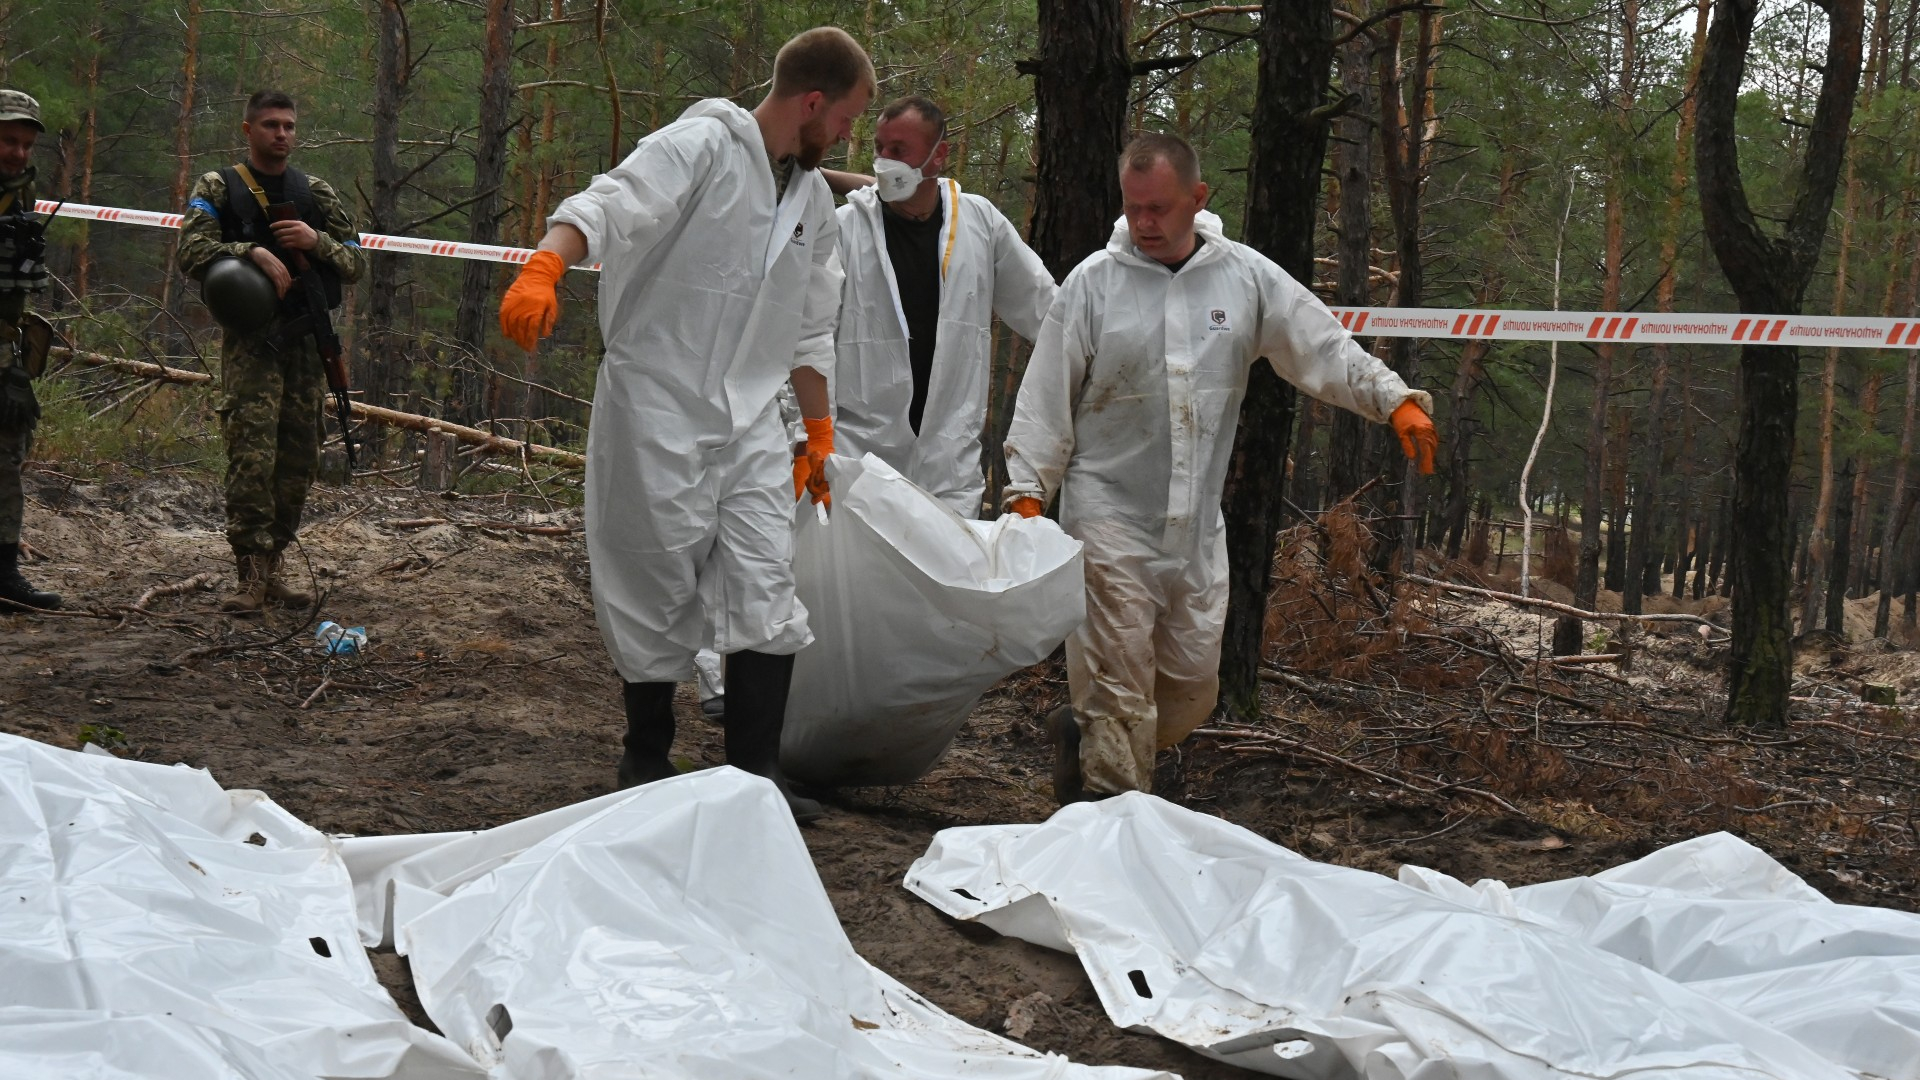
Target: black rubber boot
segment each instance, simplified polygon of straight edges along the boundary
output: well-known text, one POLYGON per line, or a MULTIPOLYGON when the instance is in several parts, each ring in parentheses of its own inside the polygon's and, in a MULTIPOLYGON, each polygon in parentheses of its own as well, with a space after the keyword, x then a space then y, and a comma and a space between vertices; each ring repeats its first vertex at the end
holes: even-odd
POLYGON ((724 727, 727 764, 771 780, 785 798, 796 820, 804 825, 825 815, 819 802, 794 793, 779 766, 779 751, 794 661, 793 657, 742 650, 727 657, 724 727))
POLYGON ((617 788, 624 789, 677 775, 678 771, 669 757, 675 731, 673 708, 674 682, 625 682, 624 701, 628 727, 624 740, 624 753, 618 768, 617 788))
MULTIPOLYGON (((31 608, 46 610, 58 609, 61 605, 61 597, 53 593, 41 591, 35 588, 23 578, 18 569, 19 555, 19 543, 0 544, 0 597, 15 604, 31 608)), ((8 605, 0 605, 1 610, 8 605)))
POLYGON ((1045 719, 1045 730, 1054 750, 1053 783, 1056 801, 1063 806, 1086 799, 1079 757, 1081 734, 1070 706, 1063 705, 1050 712, 1045 719))

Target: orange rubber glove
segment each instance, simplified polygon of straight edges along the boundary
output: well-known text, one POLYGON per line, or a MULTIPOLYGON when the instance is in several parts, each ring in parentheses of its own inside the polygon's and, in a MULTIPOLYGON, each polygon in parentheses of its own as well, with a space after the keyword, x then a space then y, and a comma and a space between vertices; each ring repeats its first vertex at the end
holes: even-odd
POLYGON ((811 462, 804 449, 793 458, 792 473, 794 488, 794 497, 796 501, 805 493, 808 482, 812 475, 811 462))
POLYGON ((551 251, 542 250, 534 253, 504 295, 500 309, 500 326, 503 333, 526 351, 533 351, 539 339, 552 333, 559 311, 557 284, 567 268, 559 256, 551 251))
POLYGON ((1435 470, 1434 458, 1438 448, 1438 435, 1431 418, 1413 399, 1409 398, 1401 403, 1390 416, 1390 422, 1400 440, 1405 457, 1416 462, 1419 473, 1430 476, 1435 470))
MULTIPOLYGON (((807 434, 806 449, 804 459, 806 463, 805 489, 811 494, 813 503, 831 505, 831 498, 825 471, 825 460, 834 452, 833 422, 830 417, 812 418, 802 418, 807 434)), ((796 479, 800 477, 799 463, 796 461, 796 479)))
POLYGON ((1033 518, 1043 516, 1045 509, 1044 504, 1039 499, 1029 496, 1021 496, 1014 499, 1009 506, 1010 512, 1015 513, 1024 518, 1033 518))

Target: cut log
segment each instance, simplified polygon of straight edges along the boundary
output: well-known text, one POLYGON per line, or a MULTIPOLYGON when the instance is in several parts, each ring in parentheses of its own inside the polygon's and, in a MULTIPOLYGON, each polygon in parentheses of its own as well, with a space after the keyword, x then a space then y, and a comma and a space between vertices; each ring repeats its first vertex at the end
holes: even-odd
MULTIPOLYGON (((525 443, 478 429, 430 417, 391 410, 354 401, 350 403, 353 415, 363 421, 375 422, 423 433, 442 433, 490 452, 519 456, 523 453, 529 458, 569 468, 584 468, 585 458, 580 454, 539 444, 525 443)), ((210 374, 167 367, 163 365, 67 348, 56 348, 50 351, 53 357, 91 366, 112 368, 156 380, 186 385, 198 385, 213 382, 210 374)))

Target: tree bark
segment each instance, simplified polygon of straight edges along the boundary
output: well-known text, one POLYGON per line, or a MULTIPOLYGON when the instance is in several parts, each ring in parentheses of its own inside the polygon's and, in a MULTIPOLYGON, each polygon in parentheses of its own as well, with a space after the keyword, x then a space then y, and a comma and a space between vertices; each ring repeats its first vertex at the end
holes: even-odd
MULTIPOLYGON (((1851 554, 1851 529, 1853 514, 1853 502, 1849 497, 1838 504, 1834 522, 1835 534, 1825 606, 1825 627, 1828 632, 1840 635, 1844 641, 1844 607, 1848 566, 1851 554)), ((1849 456, 1837 478, 1838 483, 1850 486, 1855 474, 1856 462, 1849 456)))
POLYGON ((1889 521, 1882 540, 1879 562, 1880 585, 1874 625, 1874 637, 1885 638, 1890 631, 1893 561, 1905 521, 1909 468, 1913 452, 1916 414, 1916 396, 1920 394, 1920 351, 1910 351, 1908 355, 1905 400, 1900 445, 1889 503, 1889 521))
MULTIPOLYGON (((1856 461, 1848 496, 1851 507, 1848 541, 1850 554, 1847 571, 1838 578, 1844 595, 1859 595, 1864 582, 1864 574, 1870 565, 1869 529, 1871 521, 1867 505, 1868 485, 1872 470, 1870 460, 1863 455, 1856 461)), ((1869 375, 1861 394, 1860 409, 1861 446, 1870 445, 1876 431, 1884 373, 1875 372, 1869 375)))
MULTIPOLYGON (((1862 0, 1827 0, 1828 34, 1821 86, 1784 234, 1777 238, 1765 233, 1752 211, 1740 173, 1735 115, 1759 0, 1717 0, 1701 71, 1695 147, 1704 233, 1744 313, 1787 315, 1797 312, 1818 259, 1844 157, 1861 68, 1862 0)), ((1792 346, 1746 345, 1741 349, 1739 381, 1740 422, 1736 445, 1733 516, 1742 526, 1731 538, 1732 640, 1726 719, 1730 724, 1785 726, 1791 680, 1790 533, 1788 497, 1798 403, 1798 354, 1792 346)))
POLYGON ((1117 158, 1123 147, 1132 72, 1126 37, 1127 5, 1120 0, 1038 0, 1038 57, 1018 67, 1035 78, 1037 169, 1031 237, 1032 248, 1059 280, 1087 256, 1105 246, 1120 202, 1117 158))
MULTIPOLYGON (((86 106, 83 124, 83 145, 80 189, 82 203, 91 203, 98 134, 98 116, 101 52, 104 47, 104 28, 96 17, 90 36, 91 45, 86 76, 86 106)), ((84 300, 89 293, 91 261, 89 225, 82 223, 76 256, 75 297, 84 300)))
MULTIPOLYGON (((468 242, 479 244, 497 244, 507 175, 507 154, 514 84, 512 76, 513 42, 516 20, 512 0, 486 0, 479 121, 471 204, 468 211, 468 242)), ((455 337, 474 358, 457 366, 454 380, 455 392, 447 405, 451 413, 464 419, 476 419, 484 409, 487 388, 478 362, 485 356, 487 318, 493 301, 497 263, 465 260, 456 316, 455 337)))
MULTIPOLYGON (((1327 0, 1265 0, 1261 19, 1258 89, 1252 122, 1246 241, 1300 281, 1313 281, 1313 236, 1321 174, 1329 135, 1329 121, 1314 114, 1326 96, 1332 68, 1332 9, 1327 0)), ((1229 573, 1229 596, 1221 659, 1221 702, 1230 715, 1249 720, 1260 716, 1258 672, 1276 534, 1281 517, 1285 456, 1295 407, 1296 393, 1264 363, 1256 363, 1249 380, 1223 498, 1229 573)))
MULTIPOLYGON (((198 78, 200 23, 202 0, 187 0, 179 16, 182 23, 182 86, 174 136, 175 169, 168 206, 178 209, 185 207, 192 175, 192 121, 198 78)), ((177 274, 162 274, 160 304, 163 311, 175 311, 177 274)), ((176 231, 170 234, 166 266, 175 266, 180 234, 176 231)))
MULTIPOLYGON (((1442 15, 1438 4, 1419 10, 1409 79, 1399 75, 1402 16, 1396 15, 1385 24, 1387 46, 1375 54, 1381 81, 1383 170, 1395 240, 1394 307, 1411 308, 1423 306, 1422 196, 1438 122, 1434 98, 1442 15)), ((1372 473, 1388 479, 1376 491, 1385 515, 1376 531, 1375 565, 1383 570, 1411 558, 1404 517, 1417 505, 1417 473, 1394 452, 1393 441, 1377 431, 1372 438, 1372 473)), ((1411 386, 1417 383, 1420 338, 1394 338, 1389 341, 1387 364, 1411 386)))
MULTIPOLYGON (((1338 57, 1341 92, 1351 104, 1338 122, 1338 137, 1333 153, 1339 195, 1336 216, 1337 267, 1334 300, 1345 307, 1371 305, 1373 163, 1376 90, 1372 68, 1377 45, 1369 34, 1359 33, 1341 49, 1338 57)), ((1328 480, 1324 503, 1331 505, 1358 490, 1373 476, 1374 426, 1354 413, 1337 409, 1332 414, 1328 444, 1328 480)), ((1365 18, 1367 6, 1364 0, 1356 0, 1354 15, 1365 18)))
MULTIPOLYGON (((408 96, 412 64, 405 0, 380 0, 375 26, 374 45, 376 72, 374 91, 371 157, 372 181, 368 228, 373 233, 390 234, 400 230, 399 203, 403 180, 399 159, 400 115, 408 96)), ((394 329, 394 304, 398 290, 401 256, 394 252, 375 250, 369 252, 368 292, 365 312, 366 342, 362 383, 374 393, 373 403, 391 406, 403 402, 412 385, 404 347, 394 329)), ((375 436, 385 442, 384 428, 375 436)))

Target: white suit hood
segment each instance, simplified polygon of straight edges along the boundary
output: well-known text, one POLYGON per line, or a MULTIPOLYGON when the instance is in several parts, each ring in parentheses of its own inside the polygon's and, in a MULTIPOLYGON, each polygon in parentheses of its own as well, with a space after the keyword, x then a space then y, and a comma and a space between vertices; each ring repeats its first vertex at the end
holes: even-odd
MULTIPOLYGON (((1141 265, 1154 265, 1155 261, 1141 253, 1133 243, 1127 218, 1123 215, 1117 219, 1112 233, 1105 249, 1119 260, 1141 265)), ((1202 210, 1196 215, 1194 223, 1195 232, 1206 241, 1194 255, 1195 259, 1210 246, 1216 246, 1227 239, 1223 230, 1223 223, 1218 215, 1209 210, 1202 210)))

